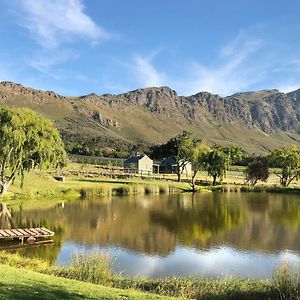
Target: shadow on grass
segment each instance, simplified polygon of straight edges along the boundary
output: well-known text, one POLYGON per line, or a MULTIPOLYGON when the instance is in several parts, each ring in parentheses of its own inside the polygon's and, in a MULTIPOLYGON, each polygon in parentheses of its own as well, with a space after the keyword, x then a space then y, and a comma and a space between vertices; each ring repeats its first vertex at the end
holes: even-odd
POLYGON ((26 285, 16 284, 0 284, 0 299, 20 299, 24 300, 35 299, 43 299, 47 300, 47 299, 51 300, 58 299, 95 299, 86 296, 88 295, 81 295, 72 291, 68 291, 61 286, 49 285, 45 283, 36 283, 32 284, 26 283, 26 285))

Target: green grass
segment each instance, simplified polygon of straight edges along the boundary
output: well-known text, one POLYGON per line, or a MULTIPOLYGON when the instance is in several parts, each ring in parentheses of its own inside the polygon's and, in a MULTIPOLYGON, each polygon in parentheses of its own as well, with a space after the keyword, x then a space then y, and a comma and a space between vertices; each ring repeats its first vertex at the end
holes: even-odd
MULTIPOLYGON (((121 196, 128 195, 147 194, 152 193, 159 194, 185 192, 191 191, 190 183, 184 182, 179 183, 175 181, 176 174, 165 175, 163 180, 160 174, 153 178, 143 177, 137 177, 125 179, 109 178, 101 175, 101 167, 93 165, 71 163, 64 169, 56 172, 66 175, 66 181, 62 182, 57 181, 53 178, 54 174, 44 171, 35 170, 25 175, 24 183, 22 189, 20 186, 21 181, 20 178, 16 178, 14 185, 10 187, 9 192, 3 199, 14 205, 22 203, 24 208, 45 208, 62 201, 75 201, 80 198, 99 197, 116 195, 121 196), (30 199, 30 201, 22 201, 30 199)), ((298 181, 293 182, 291 186, 287 188, 283 188, 278 185, 278 178, 273 174, 266 184, 259 184, 254 187, 244 185, 243 167, 230 170, 224 180, 223 184, 215 187, 209 186, 197 186, 199 192, 215 191, 232 192, 246 191, 263 192, 300 193, 300 186, 298 181)), ((208 181, 212 179, 203 172, 199 172, 197 179, 208 181)), ((186 179, 184 175, 182 179, 186 179)))
POLYGON ((143 293, 132 290, 125 290, 113 288, 67 279, 39 273, 30 270, 20 269, 5 265, 0 265, 0 299, 73 299, 71 300, 80 299, 123 299, 171 299, 168 297, 159 297, 158 295, 143 293))
MULTIPOLYGON (((50 173, 43 171, 35 170, 25 174, 24 183, 22 189, 20 186, 22 180, 18 177, 10 188, 9 192, 2 198, 12 204, 18 204, 21 202, 25 205, 24 208, 29 208, 28 206, 37 208, 48 207, 56 202, 67 201, 74 201, 80 198, 87 197, 97 197, 117 195, 141 194, 154 193, 158 194, 167 193, 175 193, 180 191, 189 187, 188 183, 164 182, 157 180, 151 180, 138 178, 122 179, 116 179, 104 177, 100 175, 92 178, 88 176, 78 175, 67 175, 65 182, 56 181, 50 173), (27 201, 22 200, 30 199, 30 203, 27 201)), ((82 168, 77 164, 71 164, 68 168, 82 168)), ((60 172, 66 172, 69 170, 64 170, 60 172)), ((88 166, 92 171, 92 167, 88 166)))

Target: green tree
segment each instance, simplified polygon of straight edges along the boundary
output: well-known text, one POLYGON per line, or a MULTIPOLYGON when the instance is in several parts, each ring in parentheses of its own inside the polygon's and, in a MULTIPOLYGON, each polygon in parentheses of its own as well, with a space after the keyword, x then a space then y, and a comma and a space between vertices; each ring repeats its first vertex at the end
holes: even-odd
POLYGON ((196 188, 195 179, 197 174, 200 170, 205 168, 205 159, 210 150, 210 148, 206 145, 204 143, 197 141, 199 142, 194 142, 194 145, 192 150, 191 161, 192 165, 193 173, 191 180, 190 185, 192 188, 193 192, 197 191, 196 190, 196 188))
POLYGON ((245 170, 245 177, 246 181, 252 183, 250 184, 254 185, 260 180, 266 182, 269 176, 269 168, 267 160, 263 158, 256 158, 250 162, 247 166, 245 170))
POLYGON ((247 158, 248 156, 248 155, 242 147, 236 145, 232 145, 232 146, 224 148, 224 150, 223 150, 226 154, 230 155, 231 164, 236 164, 241 162, 247 158))
POLYGON ((173 157, 176 163, 176 167, 177 179, 179 183, 181 180, 181 176, 187 164, 191 161, 193 154, 193 148, 197 142, 201 141, 194 140, 191 133, 184 131, 183 133, 171 139, 165 144, 157 146, 152 147, 152 157, 157 159, 161 159, 167 157, 173 157))
POLYGON ((205 157, 205 161, 204 166, 205 169, 208 173, 208 175, 213 177, 213 185, 217 184, 216 183, 217 178, 221 179, 225 176, 230 164, 230 154, 226 153, 222 147, 215 144, 205 157))
POLYGON ((0 143, 0 194, 2 195, 6 193, 9 187, 13 182, 17 174, 24 176, 24 172, 36 168, 43 169, 47 169, 51 167, 55 168, 64 165, 66 161, 66 153, 62 141, 58 132, 53 126, 52 122, 39 116, 29 109, 19 108, 12 108, 0 107, 0 134, 1 138, 0 143))
POLYGON ((269 160, 272 165, 280 169, 280 172, 275 171, 275 175, 280 178, 280 182, 282 186, 288 186, 294 179, 298 179, 300 176, 300 150, 298 146, 292 145, 292 146, 281 148, 283 149, 276 149, 269 154, 269 160))

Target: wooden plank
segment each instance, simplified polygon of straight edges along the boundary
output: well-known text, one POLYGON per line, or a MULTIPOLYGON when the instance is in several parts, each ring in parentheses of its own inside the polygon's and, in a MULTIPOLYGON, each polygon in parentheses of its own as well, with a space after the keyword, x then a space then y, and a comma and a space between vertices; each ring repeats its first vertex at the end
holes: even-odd
POLYGON ((30 236, 36 236, 36 234, 30 230, 26 228, 24 228, 24 232, 25 230, 29 235, 30 236))
POLYGON ((21 234, 22 232, 22 235, 26 237, 27 236, 29 235, 25 230, 21 229, 17 229, 21 234))
POLYGON ((39 235, 45 235, 45 233, 44 232, 39 229, 41 228, 33 228, 34 231, 38 232, 39 235))
POLYGON ((14 233, 9 229, 4 229, 5 232, 11 237, 16 237, 16 234, 14 233))
POLYGON ((49 233, 47 234, 54 235, 54 232, 47 229, 48 228, 42 227, 41 229, 47 232, 49 233))
POLYGON ((0 229, 0 239, 11 238, 20 238, 24 237, 25 238, 30 236, 37 237, 49 237, 54 235, 55 233, 51 231, 44 227, 40 228, 26 228, 20 229, 22 228, 17 228, 9 229, 11 228, 5 229, 0 229))
POLYGON ((49 236, 49 233, 46 231, 40 228, 35 228, 35 230, 40 231, 38 232, 44 236, 49 236))
POLYGON ((44 227, 43 227, 39 229, 43 231, 45 235, 51 236, 54 235, 54 232, 44 227))
POLYGON ((18 236, 23 236, 22 232, 21 234, 17 229, 12 229, 10 230, 18 236))
POLYGON ((35 228, 29 228, 29 230, 33 232, 37 235, 41 235, 40 234, 35 228))
POLYGON ((1 228, 0 232, 3 237, 8 237, 11 235, 9 235, 2 229, 1 228))

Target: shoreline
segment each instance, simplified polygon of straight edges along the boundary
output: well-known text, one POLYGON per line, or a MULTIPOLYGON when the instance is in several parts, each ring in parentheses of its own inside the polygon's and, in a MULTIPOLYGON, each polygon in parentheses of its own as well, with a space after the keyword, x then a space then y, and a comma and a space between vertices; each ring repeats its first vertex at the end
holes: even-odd
MULTIPOLYGON (((111 273, 108 260, 102 256, 87 258, 84 264, 80 259, 75 265, 68 267, 52 267, 43 260, 27 258, 17 254, 2 252, 0 258, 1 269, 5 269, 6 275, 12 279, 17 272, 19 277, 30 274, 32 285, 37 284, 44 278, 47 278, 47 285, 51 285, 53 281, 59 280, 62 283, 72 281, 85 287, 103 288, 109 290, 115 289, 116 292, 135 293, 146 293, 148 294, 140 294, 140 298, 135 299, 145 299, 146 295, 152 296, 156 299, 161 296, 166 297, 173 297, 184 299, 286 299, 285 296, 293 296, 288 299, 298 299, 300 290, 298 279, 293 274, 289 272, 288 267, 284 265, 275 272, 272 280, 236 279, 231 278, 223 279, 206 279, 187 277, 177 278, 173 277, 161 279, 149 279, 140 277, 130 278, 119 275, 114 275, 111 273), (88 268, 89 263, 97 264, 97 268, 88 268)), ((0 278, 0 283, 6 280, 5 278, 0 278)))

